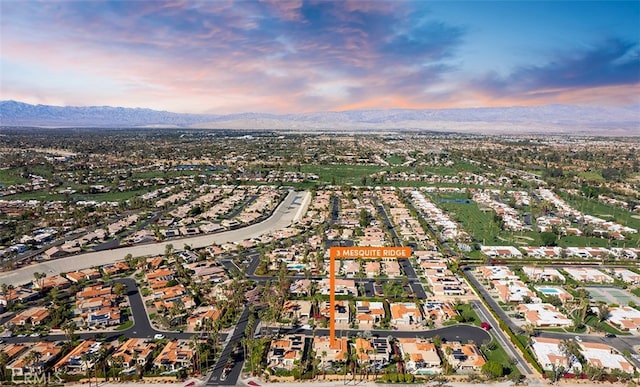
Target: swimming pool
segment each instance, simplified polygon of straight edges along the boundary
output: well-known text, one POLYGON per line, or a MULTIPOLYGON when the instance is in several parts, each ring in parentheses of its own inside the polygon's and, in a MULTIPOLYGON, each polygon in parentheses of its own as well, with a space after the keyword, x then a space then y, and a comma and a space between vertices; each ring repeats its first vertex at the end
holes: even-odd
POLYGON ((287 267, 288 270, 293 270, 300 271, 305 269, 306 267, 306 265, 304 264, 291 264, 287 265, 287 267))
POLYGON ((559 289, 553 288, 544 287, 540 287, 536 289, 538 290, 545 295, 556 295, 560 293, 559 289))

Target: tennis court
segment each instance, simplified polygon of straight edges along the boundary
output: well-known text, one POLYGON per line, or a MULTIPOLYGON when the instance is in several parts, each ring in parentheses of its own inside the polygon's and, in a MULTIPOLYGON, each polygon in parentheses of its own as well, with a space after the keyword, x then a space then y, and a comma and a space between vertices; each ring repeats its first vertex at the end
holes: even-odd
POLYGON ((640 298, 622 289, 614 287, 604 286, 591 286, 585 287, 594 300, 608 304, 628 305, 630 301, 632 301, 637 304, 640 304, 640 298))

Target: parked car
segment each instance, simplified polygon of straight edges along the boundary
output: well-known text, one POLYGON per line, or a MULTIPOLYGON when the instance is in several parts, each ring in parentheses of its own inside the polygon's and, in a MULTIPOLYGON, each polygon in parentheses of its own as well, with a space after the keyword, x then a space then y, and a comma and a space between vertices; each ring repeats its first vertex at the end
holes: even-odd
POLYGON ((162 334, 155 334, 154 337, 155 340, 161 340, 165 338, 166 337, 162 334))
POLYGON ((611 333, 607 333, 606 332, 605 337, 610 338, 615 338, 616 336, 615 334, 611 333))

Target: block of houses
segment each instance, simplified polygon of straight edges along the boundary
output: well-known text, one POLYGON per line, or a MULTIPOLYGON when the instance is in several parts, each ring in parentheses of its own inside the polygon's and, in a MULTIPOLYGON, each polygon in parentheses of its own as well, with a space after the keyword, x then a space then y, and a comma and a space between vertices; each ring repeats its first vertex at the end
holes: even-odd
MULTIPOLYGON (((335 278, 335 295, 346 295, 357 296, 357 288, 354 279, 343 279, 335 278)), ((325 295, 329 295, 329 280, 330 279, 326 278, 321 281, 320 286, 320 290, 321 294, 325 295)))
MULTIPOLYGON (((349 307, 346 301, 335 301, 335 320, 336 324, 348 324, 350 320, 349 311, 349 307)), ((320 306, 320 312, 324 317, 330 318, 330 303, 327 301, 323 301, 320 306)))
POLYGON ((447 302, 430 302, 428 301, 423 304, 423 308, 425 319, 429 319, 433 321, 442 321, 442 322, 450 320, 456 317, 458 314, 451 303, 447 302))
POLYGON ((51 276, 48 276, 38 281, 34 281, 33 288, 37 290, 48 290, 54 288, 61 289, 65 289, 69 287, 71 283, 68 279, 59 275, 55 275, 51 276))
POLYGON ((105 327, 119 325, 121 322, 121 317, 119 308, 115 307, 110 307, 101 309, 88 313, 85 320, 88 326, 96 326, 105 327))
POLYGON ((375 260, 377 261, 366 261, 364 271, 366 276, 371 278, 374 277, 378 276, 381 274, 380 261, 375 260))
POLYGON ((219 320, 223 312, 215 306, 204 306, 192 311, 187 319, 187 330, 192 331, 203 330, 207 325, 208 321, 214 321, 219 320))
POLYGON ((382 261, 383 269, 384 274, 391 278, 399 277, 401 274, 400 266, 397 260, 386 260, 382 261))
POLYGON ((153 364, 156 368, 167 371, 176 371, 180 369, 188 369, 192 364, 193 358, 195 354, 194 350, 190 348, 188 340, 175 340, 167 343, 163 348, 158 356, 154 359, 153 364))
MULTIPOLYGON (((552 338, 535 337, 532 341, 532 348, 540 364, 544 370, 552 371, 554 366, 562 366, 566 369, 579 374, 582 370, 582 365, 574 358, 567 358, 560 349, 561 340, 552 338)), ((634 367, 620 354, 613 348, 605 344, 588 342, 581 342, 579 344, 587 364, 601 368, 608 372, 615 369, 626 372, 633 373, 634 367)))
POLYGON ((540 247, 536 246, 528 246, 522 248, 526 255, 530 257, 545 258, 557 258, 561 257, 563 251, 561 247, 553 246, 544 247, 544 246, 540 247))
POLYGON ((302 300, 287 300, 283 306, 282 312, 284 317, 291 319, 296 318, 300 321, 307 321, 311 316, 311 310, 312 304, 310 301, 302 300))
POLYGON ((402 354, 402 358, 405 359, 407 354, 409 355, 409 360, 405 362, 406 371, 413 374, 420 375, 441 373, 441 360, 436 349, 435 345, 423 339, 415 338, 398 338, 397 340, 402 354))
POLYGON ((114 275, 122 273, 127 271, 131 269, 130 268, 129 266, 126 262, 122 261, 120 261, 113 264, 103 266, 102 269, 105 274, 110 275, 114 275))
POLYGON ((308 279, 298 279, 291 283, 289 290, 291 295, 299 296, 304 295, 310 295, 309 291, 311 286, 312 280, 308 279))
POLYGON ((70 281, 76 283, 85 280, 91 281, 103 277, 99 270, 95 269, 86 269, 84 270, 77 271, 66 273, 65 275, 70 281))
POLYGON ((23 303, 34 300, 42 296, 37 292, 25 287, 18 287, 16 288, 7 290, 6 294, 0 292, 0 305, 5 307, 10 303, 22 302, 23 303))
POLYGON ((640 313, 637 309, 627 306, 621 307, 609 308, 609 317, 608 321, 613 325, 623 330, 638 334, 640 331, 640 313))
POLYGON ((385 313, 384 306, 382 302, 365 301, 356 301, 356 313, 355 322, 359 325, 359 329, 370 329, 375 325, 380 323, 384 317, 385 313))
POLYGON ((352 350, 357 356, 360 363, 369 364, 379 364, 388 362, 390 353, 390 347, 387 340, 388 339, 378 338, 371 340, 358 337, 353 344, 352 350))
POLYGON ((504 266, 479 266, 477 269, 480 278, 488 280, 519 280, 519 277, 512 272, 508 267, 504 266))
POLYGON ((324 363, 326 369, 328 364, 336 364, 337 362, 341 362, 345 360, 349 353, 349 342, 347 338, 336 338, 337 345, 333 348, 330 344, 330 340, 328 336, 316 336, 313 341, 313 348, 318 358, 324 363))
POLYGON ((131 338, 118 347, 112 355, 113 360, 119 358, 122 362, 124 367, 129 368, 133 368, 137 365, 146 366, 152 359, 153 352, 157 346, 156 344, 145 339, 131 338))
POLYGON ((448 342, 442 344, 442 351, 448 362, 457 372, 462 373, 480 370, 486 362, 479 348, 474 344, 463 344, 456 342, 448 342))
POLYGON ((521 280, 493 280, 492 284, 497 293, 500 300, 505 303, 516 302, 523 302, 524 297, 528 297, 534 302, 540 302, 540 300, 533 291, 528 288, 521 280))
POLYGON ((564 270, 575 280, 579 282, 606 283, 613 283, 614 281, 612 277, 596 269, 588 267, 565 267, 564 270))
POLYGON ((96 356, 88 356, 85 362, 83 359, 83 355, 92 355, 98 353, 103 343, 95 341, 91 339, 82 342, 63 357, 54 365, 54 371, 73 373, 86 373, 87 370, 93 368, 96 356))
POLYGON ((50 315, 47 309, 43 307, 33 307, 22 311, 8 321, 7 325, 10 326, 16 325, 21 326, 29 325, 33 326, 37 326, 45 323, 49 319, 50 315))
POLYGON ((516 307, 516 310, 524 315, 526 321, 538 327, 568 327, 573 325, 573 321, 565 316, 552 305, 544 303, 538 303, 536 304, 521 304, 516 307))
POLYGON ((181 303, 186 309, 191 308, 195 306, 193 299, 188 293, 186 289, 182 284, 179 284, 174 286, 166 288, 156 289, 153 294, 153 298, 157 301, 153 304, 159 309, 163 308, 170 309, 177 302, 181 303))
POLYGON ((300 335, 287 335, 282 338, 271 341, 267 355, 267 359, 268 367, 274 369, 280 369, 291 370, 296 366, 295 362, 301 360, 304 347, 304 338, 300 335))
POLYGON ((29 349, 28 345, 21 343, 7 343, 9 344, 0 345, 0 351, 4 353, 8 356, 8 360, 16 359, 18 356, 29 349))
POLYGON ((154 270, 145 274, 146 279, 150 284, 154 282, 161 281, 169 281, 173 279, 175 274, 173 270, 168 268, 161 268, 154 270))
POLYGON ((611 271, 614 277, 621 279, 623 282, 631 284, 640 284, 640 274, 634 272, 628 269, 622 268, 612 268, 611 271))
POLYGON ((10 370, 14 376, 23 376, 29 373, 41 374, 45 370, 49 368, 62 351, 62 347, 61 343, 47 342, 42 341, 37 343, 27 351, 23 351, 20 356, 6 366, 6 369, 10 370), (37 363, 28 362, 28 355, 33 352, 38 352, 41 356, 37 363))
POLYGON ((344 275, 348 277, 354 277, 358 275, 360 271, 361 266, 359 261, 351 260, 346 260, 342 262, 342 266, 341 270, 343 274, 344 275))
POLYGON ((481 250, 483 254, 487 255, 488 257, 497 258, 518 258, 522 257, 522 253, 516 248, 512 246, 481 246, 481 250))
POLYGON ((566 280, 564 276, 557 269, 549 267, 533 266, 524 266, 523 269, 528 278, 535 282, 565 282, 566 280))
POLYGON ((420 308, 414 303, 402 302, 397 303, 390 303, 391 323, 396 326, 404 326, 415 325, 421 323, 423 318, 420 308))
POLYGON ((615 369, 628 373, 633 374, 636 368, 623 356, 614 348, 606 344, 591 342, 581 342, 580 345, 583 350, 583 354, 587 363, 593 366, 604 368, 605 372, 610 372, 615 369))
POLYGON ((88 286, 81 290, 80 292, 76 293, 76 299, 89 299, 107 296, 112 294, 112 288, 109 286, 101 284, 96 285, 88 286))

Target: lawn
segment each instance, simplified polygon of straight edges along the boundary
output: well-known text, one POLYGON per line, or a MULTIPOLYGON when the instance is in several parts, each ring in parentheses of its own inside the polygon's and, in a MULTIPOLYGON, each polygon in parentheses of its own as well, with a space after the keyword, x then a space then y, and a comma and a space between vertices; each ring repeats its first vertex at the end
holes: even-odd
MULTIPOLYGON (((558 195, 574 208, 585 214, 596 216, 606 220, 612 220, 618 223, 635 229, 640 231, 640 219, 632 217, 632 212, 619 207, 602 203, 596 200, 574 195, 570 195, 564 192, 560 192, 558 195)), ((632 235, 630 240, 638 242, 640 238, 638 233, 632 235)))
POLYGON ((154 190, 156 187, 151 186, 143 189, 138 190, 126 191, 115 191, 106 193, 92 194, 75 194, 71 196, 77 200, 84 200, 88 201, 92 200, 99 201, 122 201, 130 199, 133 197, 139 196, 154 190))
POLYGON ((394 155, 387 157, 386 160, 389 164, 394 165, 399 165, 403 163, 404 161, 404 159, 402 157, 394 155))
POLYGON ((448 199, 466 199, 465 194, 452 195, 448 194, 446 196, 430 195, 433 202, 439 207, 446 211, 451 218, 461 223, 466 231, 470 233, 478 242, 488 245, 502 245, 506 243, 505 240, 497 239, 500 232, 499 226, 493 220, 493 211, 482 211, 475 202, 467 203, 462 203, 451 201, 445 201, 448 199))
POLYGON ((0 185, 11 185, 27 183, 29 180, 24 178, 20 176, 20 172, 14 169, 10 169, 0 169, 0 185))
POLYGON ((597 316, 593 315, 588 315, 585 320, 585 324, 597 330, 602 331, 620 336, 621 335, 628 335, 628 333, 621 332, 609 324, 605 322, 600 322, 597 316))
POLYGON ((125 322, 117 327, 116 330, 119 331, 125 330, 131 328, 133 325, 133 320, 129 320, 125 322))
POLYGON ((389 167, 378 166, 360 165, 334 164, 336 165, 301 165, 300 172, 315 174, 319 176, 319 183, 342 185, 348 184, 361 185, 363 177, 367 178, 368 184, 371 184, 371 180, 370 175, 381 171, 388 170, 389 167))
POLYGON ((143 189, 131 191, 115 191, 106 193, 92 194, 80 194, 78 193, 67 196, 57 193, 50 193, 47 191, 42 190, 22 193, 6 196, 5 198, 9 200, 29 200, 52 201, 58 200, 63 201, 67 200, 67 198, 71 200, 82 200, 89 201, 93 200, 98 201, 124 201, 151 191, 156 187, 147 187, 143 189))

